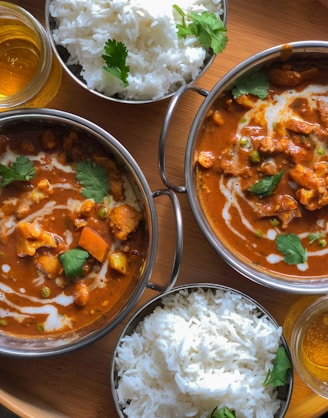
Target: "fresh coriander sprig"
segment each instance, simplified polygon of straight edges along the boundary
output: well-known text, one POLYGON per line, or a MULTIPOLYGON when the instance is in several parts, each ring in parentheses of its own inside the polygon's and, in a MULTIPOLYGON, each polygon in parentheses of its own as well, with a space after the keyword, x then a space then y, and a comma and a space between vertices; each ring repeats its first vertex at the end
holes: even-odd
POLYGON ((220 410, 217 406, 208 416, 208 418, 234 418, 236 417, 235 412, 235 410, 227 408, 227 407, 220 408, 220 410))
POLYGON ((71 249, 59 255, 59 260, 63 266, 65 274, 67 278, 74 278, 82 275, 83 271, 83 266, 90 254, 86 251, 78 248, 74 249, 71 249))
POLYGON ((128 53, 126 46, 121 42, 117 42, 116 40, 108 39, 106 43, 104 48, 105 52, 102 56, 107 66, 103 66, 104 70, 109 72, 120 79, 125 87, 129 86, 128 85, 129 66, 126 65, 126 60, 128 53))
POLYGON ((195 36, 199 39, 200 44, 205 48, 211 48, 215 54, 221 53, 226 46, 227 42, 226 28, 221 19, 216 16, 215 14, 204 11, 200 14, 193 12, 187 14, 176 4, 172 7, 179 13, 182 18, 182 23, 176 25, 178 32, 178 38, 185 38, 190 35, 195 36), (185 19, 190 19, 191 23, 187 24, 185 19))
POLYGON ((258 71, 250 75, 237 80, 234 87, 232 89, 232 93, 234 98, 236 99, 240 96, 244 94, 251 94, 265 100, 266 96, 267 97, 270 84, 268 76, 265 72, 258 71))
POLYGON ((277 351, 274 363, 273 369, 268 371, 266 378, 262 385, 266 386, 269 385, 274 387, 283 386, 286 382, 288 371, 292 368, 291 364, 284 347, 280 346, 277 351))
POLYGON ((29 181, 35 177, 35 169, 31 160, 30 160, 25 156, 22 155, 17 157, 15 161, 8 167, 0 163, 0 172, 2 177, 2 181, 0 183, 0 187, 4 187, 15 181, 29 181))
POLYGON ((287 264, 292 265, 300 264, 306 262, 307 258, 306 250, 303 247, 300 239, 297 235, 293 233, 285 234, 278 235, 276 239, 276 243, 278 251, 284 255, 284 260, 287 264))
POLYGON ((79 161, 76 168, 77 170, 77 179, 83 187, 82 193, 86 198, 93 199, 98 203, 102 203, 104 198, 108 195, 110 187, 109 177, 105 169, 102 165, 96 163, 88 160, 89 161, 79 161))
POLYGON ((248 192, 258 195, 261 198, 270 196, 281 180, 283 175, 282 171, 275 175, 266 176, 262 179, 253 184, 252 186, 248 188, 248 192))

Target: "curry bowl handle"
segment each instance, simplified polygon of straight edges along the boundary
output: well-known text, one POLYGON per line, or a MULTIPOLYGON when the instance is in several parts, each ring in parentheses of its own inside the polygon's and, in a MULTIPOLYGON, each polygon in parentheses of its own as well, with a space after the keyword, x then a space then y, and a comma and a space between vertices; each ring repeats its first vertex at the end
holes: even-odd
POLYGON ((183 249, 183 225, 181 207, 179 200, 176 195, 172 190, 168 189, 160 189, 152 192, 153 198, 155 198, 164 195, 168 196, 170 200, 172 205, 175 218, 176 237, 175 242, 176 249, 175 247, 174 257, 172 265, 171 273, 166 285, 162 286, 151 282, 148 283, 147 287, 160 292, 164 292, 170 290, 174 286, 177 279, 179 273, 182 255, 183 249))
POLYGON ((160 174, 162 181, 169 189, 173 190, 178 193, 186 193, 186 186, 179 186, 171 182, 168 177, 166 167, 166 154, 165 149, 167 142, 168 134, 170 126, 171 121, 176 108, 179 102, 186 92, 190 90, 194 92, 198 93, 204 97, 207 97, 209 93, 207 90, 197 87, 190 85, 185 85, 178 90, 169 103, 168 108, 162 126, 159 142, 158 156, 159 162, 159 168, 160 174))

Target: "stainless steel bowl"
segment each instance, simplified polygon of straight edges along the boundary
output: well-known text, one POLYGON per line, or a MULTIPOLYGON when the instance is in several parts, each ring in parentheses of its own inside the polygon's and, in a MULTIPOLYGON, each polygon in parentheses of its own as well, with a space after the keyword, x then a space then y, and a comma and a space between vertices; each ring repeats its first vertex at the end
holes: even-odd
MULTIPOLYGON (((88 87, 85 81, 81 75, 81 66, 75 64, 71 65, 68 60, 70 56, 67 50, 63 47, 56 44, 53 38, 52 33, 56 26, 56 21, 50 14, 49 8, 50 6, 51 0, 46 0, 45 7, 46 28, 54 51, 63 68, 75 82, 88 91, 106 100, 128 104, 146 104, 164 100, 172 97, 175 92, 180 86, 176 86, 176 90, 168 93, 159 99, 135 100, 124 99, 114 96, 109 96, 99 91, 88 87)), ((196 78, 189 83, 192 84, 200 77, 201 77, 210 66, 214 60, 215 56, 210 48, 207 53, 203 68, 196 78)), ((221 0, 223 12, 221 18, 225 26, 227 22, 227 0, 221 0)))
MULTIPOLYGON (((181 291, 194 292, 200 289, 206 291, 213 291, 220 290, 224 292, 230 292, 234 294, 239 295, 244 299, 245 303, 251 303, 255 305, 261 316, 266 315, 275 327, 279 327, 278 323, 268 311, 251 297, 237 290, 226 286, 207 283, 198 283, 194 284, 184 285, 176 287, 162 295, 156 296, 141 307, 133 316, 126 325, 118 338, 116 347, 113 356, 111 364, 110 386, 116 409, 119 417, 123 418, 127 417, 119 401, 117 390, 121 375, 118 371, 117 361, 118 349, 124 337, 131 335, 135 332, 139 324, 157 308, 163 306, 163 298, 168 296, 177 294, 181 291)), ((274 418, 280 418, 284 417, 288 409, 292 394, 294 381, 293 372, 288 374, 286 385, 278 387, 278 397, 281 401, 281 406, 279 410, 274 416, 274 418)), ((279 344, 284 347, 291 363, 291 355, 288 346, 284 337, 282 336, 279 344)))
POLYGON ((295 293, 308 293, 315 294, 328 292, 328 267, 326 277, 307 277, 289 276, 268 271, 252 263, 248 263, 233 251, 225 246, 222 239, 215 233, 202 208, 196 187, 195 152, 200 141, 207 115, 216 100, 223 92, 232 88, 238 78, 252 73, 275 62, 280 62, 288 57, 299 59, 313 59, 328 58, 328 41, 302 41, 276 46, 260 52, 243 61, 223 77, 210 92, 200 88, 189 86, 180 89, 169 105, 162 129, 159 147, 160 170, 163 181, 168 187, 177 192, 187 193, 191 208, 198 224, 204 235, 219 255, 233 268, 247 278, 267 287, 295 293), (186 92, 190 90, 206 97, 198 110, 191 127, 188 139, 184 163, 185 185, 177 185, 170 181, 169 174, 166 169, 166 159, 165 150, 169 135, 169 129, 172 116, 178 109, 179 102, 186 92))
POLYGON ((12 356, 27 357, 44 357, 62 354, 81 348, 98 340, 114 329, 129 313, 139 299, 146 287, 162 292, 171 288, 174 284, 178 275, 182 251, 182 222, 180 206, 176 195, 169 190, 164 188, 159 190, 151 191, 143 173, 129 152, 110 134, 96 125, 80 117, 61 111, 49 109, 30 109, 5 112, 0 115, 0 135, 4 135, 12 130, 27 132, 36 128, 66 128, 80 133, 94 141, 98 141, 116 160, 117 164, 124 169, 138 199, 146 220, 144 230, 143 251, 145 256, 136 270, 135 275, 135 284, 133 288, 127 288, 120 301, 101 318, 90 325, 78 331, 52 337, 43 336, 39 338, 22 337, 6 334, 5 328, 0 331, 0 354, 12 356), (158 242, 158 226, 154 198, 164 196, 170 200, 176 223, 176 247, 172 262, 172 270, 163 286, 150 281, 156 257, 158 242))

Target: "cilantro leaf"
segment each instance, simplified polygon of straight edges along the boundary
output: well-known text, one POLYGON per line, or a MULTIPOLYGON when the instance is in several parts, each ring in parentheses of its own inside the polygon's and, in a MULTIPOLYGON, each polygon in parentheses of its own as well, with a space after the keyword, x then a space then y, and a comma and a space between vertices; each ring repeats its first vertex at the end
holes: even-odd
POLYGON ((238 80, 232 90, 232 94, 235 99, 244 94, 251 94, 260 98, 260 99, 264 99, 267 97, 270 84, 268 76, 266 73, 258 71, 248 76, 238 80))
POLYGON ((75 249, 71 249, 66 252, 59 255, 59 260, 64 267, 65 275, 69 278, 73 278, 82 275, 83 271, 83 266, 89 255, 87 251, 77 248, 75 249))
POLYGON ((124 87, 128 87, 128 83, 127 79, 129 74, 129 66, 126 65, 126 60, 128 53, 126 46, 122 42, 118 42, 115 40, 108 39, 106 43, 104 49, 106 53, 100 56, 105 60, 107 66, 102 67, 104 70, 109 72, 120 79, 123 83, 124 87))
POLYGON ((224 407, 219 409, 216 407, 208 416, 208 418, 234 418, 236 417, 235 412, 233 409, 228 409, 230 408, 224 407))
POLYGON ((275 387, 282 386, 286 383, 286 379, 288 371, 291 370, 291 364, 284 347, 280 346, 277 351, 276 356, 274 362, 273 370, 269 370, 265 380, 263 384, 264 386, 269 385, 275 387))
POLYGON ((96 203, 101 203, 107 195, 109 191, 110 186, 108 174, 103 166, 95 163, 91 161, 79 161, 77 164, 77 179, 84 188, 82 192, 83 196, 87 198, 94 199, 96 203))
POLYGON ((199 40, 200 44, 205 48, 211 48, 215 55, 223 51, 227 43, 226 28, 221 19, 216 16, 215 14, 204 11, 200 14, 193 12, 189 15, 185 14, 179 6, 173 4, 173 8, 179 13, 182 18, 182 23, 176 25, 178 36, 180 38, 185 38, 189 35, 196 36, 199 40), (190 19, 192 22, 187 25, 186 18, 190 19))
POLYGON ((281 180, 283 175, 282 171, 275 175, 267 176, 266 176, 261 180, 260 180, 252 185, 248 190, 250 193, 258 195, 261 198, 270 196, 281 180))
POLYGON ((29 181, 35 177, 35 169, 31 160, 30 160, 25 156, 22 155, 17 157, 10 167, 0 164, 0 172, 2 176, 2 180, 0 184, 0 187, 4 187, 15 181, 29 181))
POLYGON ((284 234, 278 235, 276 239, 276 243, 278 251, 284 255, 284 260, 287 264, 291 265, 303 263, 305 262, 307 258, 305 249, 303 247, 300 239, 294 232, 289 234, 284 234))

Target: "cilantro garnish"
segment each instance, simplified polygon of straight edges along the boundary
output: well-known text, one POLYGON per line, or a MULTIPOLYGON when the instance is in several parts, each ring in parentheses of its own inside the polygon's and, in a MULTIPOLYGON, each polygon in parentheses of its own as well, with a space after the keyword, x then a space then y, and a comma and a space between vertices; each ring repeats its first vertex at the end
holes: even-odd
POLYGON ((15 181, 29 181, 35 177, 35 169, 31 160, 30 160, 25 156, 22 155, 17 157, 10 167, 0 164, 0 172, 2 176, 2 180, 0 183, 0 187, 4 187, 15 181))
POLYGON ((204 11, 200 14, 193 12, 187 15, 183 11, 180 7, 175 4, 173 7, 182 17, 182 24, 176 24, 178 36, 180 38, 186 38, 189 34, 198 37, 200 44, 205 48, 211 48, 215 55, 223 51, 227 43, 226 29, 221 19, 216 16, 215 14, 204 11), (186 18, 190 19, 192 22, 187 25, 186 18))
POLYGON ((261 180, 260 180, 252 185, 248 190, 250 193, 258 195, 261 198, 266 197, 271 195, 281 180, 283 175, 282 171, 275 175, 267 176, 266 176, 261 180))
POLYGON ((282 386, 286 383, 286 379, 288 371, 291 370, 291 364, 284 347, 280 346, 277 351, 274 363, 273 369, 268 371, 265 381, 263 383, 264 386, 269 385, 275 387, 282 386))
POLYGON ((89 255, 87 251, 77 248, 75 249, 71 249, 66 252, 59 255, 59 260, 63 266, 65 274, 68 278, 73 278, 82 275, 83 271, 83 266, 89 255))
POLYGON ((96 203, 101 203, 108 193, 110 188, 109 183, 109 178, 107 172, 103 166, 92 161, 79 161, 77 164, 77 179, 83 187, 82 194, 87 198, 94 199, 96 203))
POLYGON ((224 407, 219 409, 216 407, 208 416, 208 418, 234 418, 236 417, 235 412, 235 410, 224 407))
POLYGON ((103 66, 104 70, 109 72, 120 79, 123 83, 124 87, 128 87, 128 83, 127 79, 129 74, 129 66, 126 65, 126 60, 128 53, 126 46, 122 42, 118 42, 115 40, 108 39, 104 46, 105 53, 101 56, 105 61, 107 66, 103 66))
POLYGON ((300 238, 294 233, 284 234, 278 235, 276 239, 276 243, 278 251, 284 255, 284 260, 287 264, 291 265, 304 263, 307 259, 306 252, 302 245, 300 238))
POLYGON ((248 76, 238 80, 232 90, 233 97, 236 99, 240 96, 244 94, 251 94, 260 98, 260 99, 264 99, 267 97, 270 84, 268 76, 266 73, 258 71, 248 76))

